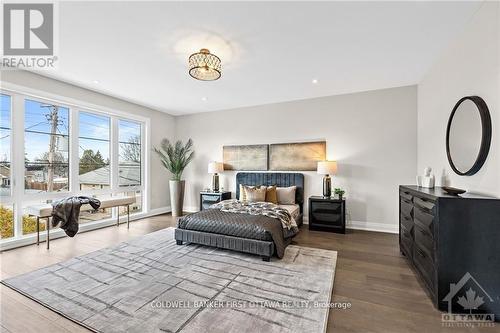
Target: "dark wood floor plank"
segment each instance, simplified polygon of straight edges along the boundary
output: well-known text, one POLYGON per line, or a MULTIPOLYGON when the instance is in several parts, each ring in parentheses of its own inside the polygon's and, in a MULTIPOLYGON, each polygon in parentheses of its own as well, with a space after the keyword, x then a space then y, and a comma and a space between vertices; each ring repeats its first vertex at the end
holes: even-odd
MULTIPOLYGON (((352 332, 447 332, 451 333, 474 332, 500 332, 500 327, 479 329, 459 328, 445 328, 441 326, 441 313, 434 309, 420 282, 408 265, 404 257, 400 255, 397 235, 371 232, 349 230, 346 235, 315 231, 308 231, 306 225, 294 240, 295 245, 338 251, 338 257, 332 301, 341 302, 351 302, 353 308, 345 310, 330 309, 327 332, 343 333, 352 332)), ((44 244, 40 246, 33 245, 0 253, 2 279, 27 272, 110 246, 158 230, 175 225, 176 221, 169 215, 162 215, 133 222, 128 230, 124 224, 117 228, 113 226, 79 234, 73 238, 63 238, 52 241, 50 251, 46 250, 44 244)), ((88 330, 55 313, 5 286, 0 286, 1 325, 4 331, 14 333, 23 332, 88 332, 88 330), (21 320, 27 313, 29 313, 29 320, 21 320)))

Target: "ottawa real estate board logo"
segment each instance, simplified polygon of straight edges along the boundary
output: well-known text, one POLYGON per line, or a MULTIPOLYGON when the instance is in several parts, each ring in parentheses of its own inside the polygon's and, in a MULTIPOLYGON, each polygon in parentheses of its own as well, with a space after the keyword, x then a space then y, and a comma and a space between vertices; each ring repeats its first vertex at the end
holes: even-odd
POLYGON ((441 300, 447 304, 448 308, 448 312, 442 315, 442 326, 449 327, 495 327, 495 315, 491 311, 496 300, 491 296, 468 271, 457 283, 451 283, 449 293, 441 300))
POLYGON ((56 47, 55 11, 55 3, 3 3, 2 7, 3 15, 3 40, 2 44, 3 48, 1 63, 2 69, 53 69, 57 60, 55 52, 56 47))

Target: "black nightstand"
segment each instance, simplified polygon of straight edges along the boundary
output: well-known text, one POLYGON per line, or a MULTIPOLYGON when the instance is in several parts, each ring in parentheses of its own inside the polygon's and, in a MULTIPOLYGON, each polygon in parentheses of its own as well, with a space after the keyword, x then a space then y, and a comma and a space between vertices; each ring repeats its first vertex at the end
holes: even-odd
POLYGON ((201 191, 200 194, 200 211, 206 209, 213 204, 217 203, 224 200, 231 199, 231 192, 229 191, 219 192, 205 191, 201 191))
POLYGON ((341 233, 345 233, 345 199, 340 200, 332 197, 331 198, 327 198, 320 196, 311 196, 309 199, 309 230, 320 230, 341 233))

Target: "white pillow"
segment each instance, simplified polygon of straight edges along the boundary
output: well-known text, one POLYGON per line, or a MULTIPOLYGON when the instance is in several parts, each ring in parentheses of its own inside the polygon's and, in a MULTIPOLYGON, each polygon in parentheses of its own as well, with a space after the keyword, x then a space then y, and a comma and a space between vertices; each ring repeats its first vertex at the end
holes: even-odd
POLYGON ((291 186, 289 187, 278 187, 276 188, 277 192, 277 196, 278 204, 295 204, 295 202, 296 186, 291 186))

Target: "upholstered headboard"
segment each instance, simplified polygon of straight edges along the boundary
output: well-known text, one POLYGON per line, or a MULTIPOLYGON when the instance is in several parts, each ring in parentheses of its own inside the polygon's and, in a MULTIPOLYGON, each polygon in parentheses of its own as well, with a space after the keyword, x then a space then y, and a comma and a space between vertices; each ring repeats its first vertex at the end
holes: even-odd
POLYGON ((279 187, 297 186, 296 195, 296 202, 300 207, 301 214, 303 212, 304 196, 304 175, 300 173, 259 173, 241 172, 236 174, 236 198, 239 198, 239 191, 240 185, 250 185, 254 186, 259 185, 270 186, 275 185, 279 187))

